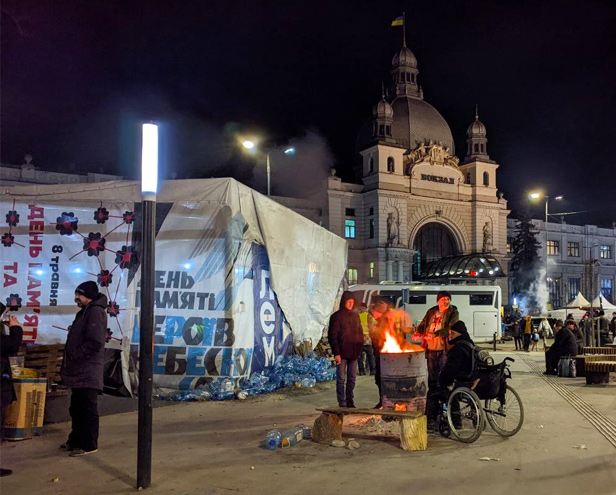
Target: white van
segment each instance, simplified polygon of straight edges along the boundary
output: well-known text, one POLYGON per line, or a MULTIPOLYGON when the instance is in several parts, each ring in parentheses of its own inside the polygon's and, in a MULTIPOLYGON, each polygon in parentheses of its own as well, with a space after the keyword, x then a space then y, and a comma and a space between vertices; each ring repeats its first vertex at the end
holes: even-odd
POLYGON ((400 283, 385 283, 377 285, 354 285, 347 289, 354 293, 356 301, 364 302, 370 307, 378 297, 385 297, 391 300, 396 308, 403 307, 410 317, 415 327, 420 323, 429 308, 437 305, 436 296, 439 291, 448 291, 452 297, 452 304, 457 307, 461 319, 465 323, 472 339, 476 342, 492 342, 495 332, 498 340, 501 336, 501 290, 499 286, 457 285, 431 285, 400 283))

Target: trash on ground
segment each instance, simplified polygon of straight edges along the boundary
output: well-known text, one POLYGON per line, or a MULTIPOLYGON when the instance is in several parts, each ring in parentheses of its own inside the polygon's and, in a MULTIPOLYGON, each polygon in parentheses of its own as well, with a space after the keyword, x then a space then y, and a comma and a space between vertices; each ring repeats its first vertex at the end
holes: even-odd
POLYGON ((575 446, 573 447, 579 450, 587 450, 587 446, 583 444, 578 445, 575 446))
POLYGON ((305 358, 298 355, 288 356, 278 356, 273 367, 267 370, 252 374, 248 379, 239 384, 235 379, 229 378, 214 381, 201 385, 197 389, 172 391, 168 394, 160 394, 156 397, 160 400, 191 402, 193 401, 224 400, 236 398, 240 400, 246 399, 247 397, 272 392, 283 387, 312 388, 318 382, 332 381, 335 377, 336 371, 327 358, 318 356, 314 351, 310 351, 305 358))
POLYGON ((493 461, 497 462, 501 460, 499 458, 483 457, 482 457, 478 460, 483 461, 493 461))
POLYGON ((348 443, 347 448, 352 451, 357 450, 360 446, 360 445, 357 441, 353 440, 348 443))
POLYGON ((338 448, 343 448, 347 445, 346 444, 343 440, 332 440, 332 443, 331 441, 330 446, 338 448))

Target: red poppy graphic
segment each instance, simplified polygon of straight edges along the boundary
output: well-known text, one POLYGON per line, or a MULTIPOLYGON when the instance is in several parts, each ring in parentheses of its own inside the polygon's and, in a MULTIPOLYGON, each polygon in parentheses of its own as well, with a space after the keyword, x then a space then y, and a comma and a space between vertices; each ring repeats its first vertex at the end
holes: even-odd
POLYGON ((10 310, 15 311, 17 311, 22 305, 22 298, 17 294, 10 294, 6 299, 6 306, 10 308, 10 310))
POLYGON ((133 223, 134 221, 134 212, 130 211, 125 211, 123 215, 123 219, 126 224, 129 225, 133 223))
POLYGON ((116 252, 115 262, 119 265, 121 269, 130 269, 137 261, 137 253, 134 249, 130 244, 129 246, 123 246, 120 250, 116 252))
POLYGON ((14 227, 19 223, 20 215, 14 210, 9 210, 9 211, 6 215, 6 221, 9 226, 14 227))
POLYGON ((65 235, 70 236, 73 232, 77 230, 78 226, 78 218, 74 216, 74 212, 63 212, 61 216, 57 217, 56 230, 58 230, 61 235, 65 235))
POLYGON ((101 233, 89 233, 87 238, 84 238, 84 243, 83 250, 87 252, 88 256, 99 256, 100 253, 104 251, 106 239, 102 235, 101 233))
POLYGON ((119 306, 115 301, 112 301, 108 303, 107 309, 107 313, 112 317, 117 317, 120 311, 120 307, 119 306))
POLYGON ((14 236, 8 232, 3 234, 0 242, 1 242, 3 246, 8 247, 12 246, 15 243, 14 236))
POLYGON ((109 212, 106 208, 102 207, 99 207, 94 213, 94 220, 95 220, 97 224, 104 224, 109 218, 109 212))
POLYGON ((101 270, 101 271, 97 276, 97 281, 98 285, 102 287, 106 287, 111 285, 113 276, 111 272, 108 270, 101 270))

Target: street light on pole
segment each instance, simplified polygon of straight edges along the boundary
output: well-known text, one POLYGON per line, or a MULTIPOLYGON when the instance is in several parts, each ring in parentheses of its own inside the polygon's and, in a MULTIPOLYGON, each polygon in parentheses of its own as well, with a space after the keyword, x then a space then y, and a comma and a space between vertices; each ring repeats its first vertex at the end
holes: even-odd
MULTIPOLYGON (((270 149, 266 149, 262 151, 266 154, 266 162, 267 184, 267 196, 270 197, 271 195, 271 180, 270 157, 270 149)), ((250 151, 258 151, 258 147, 255 141, 249 140, 244 140, 241 145, 246 149, 250 151)), ((284 155, 293 155, 296 151, 294 147, 289 147, 284 150, 284 155)))
POLYGON ((546 286, 549 281, 548 274, 548 231, 549 209, 549 199, 560 200, 564 199, 562 195, 552 198, 540 192, 531 192, 529 196, 532 200, 545 199, 545 268, 546 286))
POLYGON ((156 198, 158 182, 158 125, 146 122, 142 127, 142 172, 141 181, 142 203, 142 239, 140 323, 139 360, 138 418, 137 488, 148 488, 151 484, 152 458, 152 400, 154 307, 155 230, 156 218, 156 198))

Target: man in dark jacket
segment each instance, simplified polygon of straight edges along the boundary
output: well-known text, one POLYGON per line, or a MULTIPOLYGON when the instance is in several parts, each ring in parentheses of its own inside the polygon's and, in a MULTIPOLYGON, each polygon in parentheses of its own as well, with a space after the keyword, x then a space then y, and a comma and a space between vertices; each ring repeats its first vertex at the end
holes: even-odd
POLYGON ((328 338, 337 366, 337 374, 336 391, 339 407, 354 407, 354 391, 357 369, 357 361, 362 351, 364 338, 359 315, 353 309, 355 302, 352 291, 345 291, 342 296, 340 304, 340 309, 331 316, 329 326, 328 338))
POLYGON ((453 384, 455 380, 468 380, 471 376, 473 372, 473 354, 475 345, 469 334, 464 322, 460 320, 451 326, 449 341, 449 348, 447 352, 447 360, 439 376, 439 388, 444 388, 453 384))
POLYGON ((437 306, 430 308, 417 328, 417 333, 421 335, 426 353, 428 372, 428 393, 426 409, 426 413, 428 424, 428 429, 432 431, 438 412, 438 402, 435 398, 437 393, 439 376, 445 365, 447 357, 446 353, 448 337, 452 325, 459 320, 459 314, 457 308, 451 304, 451 294, 445 290, 437 293, 437 306))
POLYGON ((99 394, 103 389, 104 349, 106 339, 107 319, 106 309, 107 305, 107 297, 99 292, 96 282, 88 281, 79 285, 75 292, 75 301, 80 308, 73 323, 69 328, 61 371, 62 383, 72 389, 70 411, 72 422, 72 430, 66 442, 61 445, 61 449, 69 451, 71 456, 79 456, 93 453, 98 450, 99 419, 97 402, 99 394))
MULTIPOLYGON (((546 351, 546 374, 556 375, 557 371, 558 363, 561 357, 566 356, 573 356, 577 355, 578 346, 574 335, 568 328, 564 328, 561 320, 557 320, 555 324, 555 330, 556 332, 553 345, 546 351)), ((569 325, 569 321, 567 321, 568 327, 569 325)))
MULTIPOLYGON (((23 335, 23 331, 16 317, 9 315, 8 322, 9 332, 6 336, 4 329, 5 325, 4 320, 1 324, 0 335, 0 353, 1 357, 0 364, 1 379, 0 396, 0 440, 2 437, 2 427, 4 424, 5 413, 7 406, 16 399, 15 393, 13 385, 12 374, 9 357, 17 353, 21 344, 23 335)), ((0 468, 0 476, 7 476, 13 473, 11 469, 0 468)), ((4 317, 6 307, 0 302, 0 312, 4 317)))

